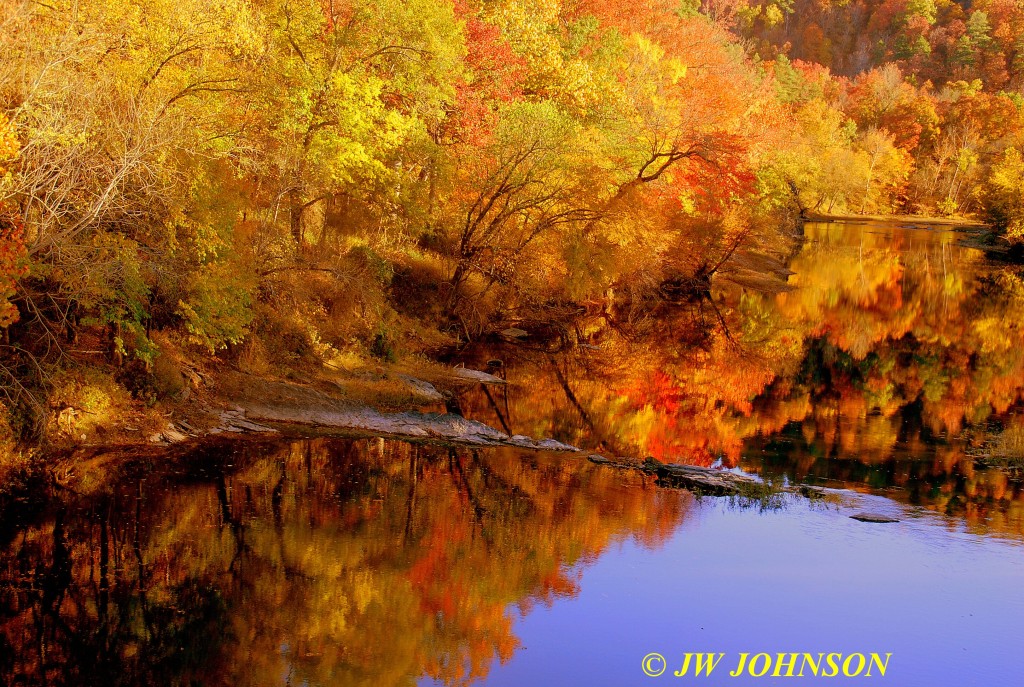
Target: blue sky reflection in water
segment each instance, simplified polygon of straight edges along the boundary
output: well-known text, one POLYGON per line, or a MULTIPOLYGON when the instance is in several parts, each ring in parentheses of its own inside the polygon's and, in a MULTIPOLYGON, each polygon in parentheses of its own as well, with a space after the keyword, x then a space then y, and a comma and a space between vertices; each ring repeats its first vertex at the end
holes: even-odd
MULTIPOLYGON (((705 499, 662 548, 651 550, 628 540, 583 570, 579 596, 533 610, 514 626, 523 647, 507 665, 493 667, 486 685, 826 684, 862 682, 864 678, 775 678, 729 677, 742 652, 873 652, 893 654, 885 678, 871 678, 870 683, 903 687, 1006 684, 1020 670, 1021 620, 1024 616, 1024 552, 1019 541, 978 536, 964 531, 955 521, 909 509, 900 524, 870 524, 850 519, 851 507, 820 507, 796 499, 780 512, 728 509, 721 500, 705 499), (672 677, 687 652, 725 652, 711 677, 672 677), (658 679, 641 673, 641 658, 651 651, 666 656, 670 668, 658 679)), ((881 498, 857 499, 875 507, 881 498)))

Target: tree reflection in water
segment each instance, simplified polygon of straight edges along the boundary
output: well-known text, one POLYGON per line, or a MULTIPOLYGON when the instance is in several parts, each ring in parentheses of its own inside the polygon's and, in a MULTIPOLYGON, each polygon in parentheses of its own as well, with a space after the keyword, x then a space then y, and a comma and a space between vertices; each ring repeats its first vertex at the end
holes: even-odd
POLYGON ((692 501, 684 494, 657 489, 642 476, 606 470, 579 460, 511 452, 476 452, 379 440, 312 440, 288 444, 224 446, 189 457, 187 473, 147 472, 86 496, 59 492, 5 544, 0 572, 0 683, 15 684, 313 684, 380 685, 413 684, 421 675, 459 686, 486 674, 492 664, 510 659, 518 641, 512 631, 515 613, 576 593, 580 569, 616 542, 630 537, 646 546, 657 547, 684 519, 692 501))
MULTIPOLYGON (((504 357, 510 381, 508 421, 515 432, 555 438, 602 451, 708 466, 718 462, 781 478, 831 480, 826 484, 859 488, 908 487, 886 494, 962 518, 978 530, 1024 535, 1024 491, 1017 476, 1024 462, 1024 284, 1018 268, 991 262, 981 250, 961 245, 963 235, 945 228, 922 229, 870 223, 820 223, 806 225, 808 241, 791 262, 788 283, 767 293, 752 290, 749 269, 722 275, 715 283, 712 303, 648 310, 607 327, 607 313, 582 330, 591 344, 581 350, 553 355, 523 349, 485 350, 482 355, 504 357), (694 343, 693 332, 704 325, 705 336, 694 343)), ((473 393, 462 405, 473 417, 495 423, 496 408, 473 393)))

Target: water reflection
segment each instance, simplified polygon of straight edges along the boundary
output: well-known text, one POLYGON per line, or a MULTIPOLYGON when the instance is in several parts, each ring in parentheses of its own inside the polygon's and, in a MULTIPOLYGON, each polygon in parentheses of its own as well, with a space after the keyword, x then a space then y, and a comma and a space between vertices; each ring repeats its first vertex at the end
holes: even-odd
POLYGON ((848 511, 796 500, 785 512, 723 511, 719 500, 696 501, 685 493, 657 488, 640 473, 614 471, 571 457, 502 451, 481 452, 378 440, 318 440, 264 444, 224 443, 174 462, 139 461, 120 478, 82 482, 79 494, 61 488, 17 511, 0 531, 0 685, 307 685, 515 684, 647 684, 638 661, 647 651, 894 651, 894 685, 941 684, 951 679, 992 685, 1014 672, 1024 528, 1024 491, 1014 467, 1024 454, 1023 287, 1018 274, 959 244, 953 232, 862 225, 810 225, 806 247, 791 262, 790 290, 753 291, 747 274, 719 279, 713 303, 645 312, 610 312, 584 329, 591 346, 564 356, 518 349, 480 351, 481 363, 499 356, 512 382, 507 395, 471 394, 460 402, 466 413, 524 434, 547 436, 615 453, 741 466, 769 477, 850 488, 871 509, 897 509, 903 523, 870 526, 851 520, 848 511))
POLYGON ((511 656, 519 644, 512 628, 514 614, 576 594, 581 570, 615 543, 628 539, 650 549, 663 542, 687 514, 691 501, 686 495, 656 489, 640 476, 617 473, 576 461, 507 452, 478 453, 376 440, 345 441, 314 440, 288 444, 223 447, 191 456, 184 472, 147 469, 93 495, 56 494, 40 513, 28 513, 0 555, 0 683, 8 685, 63 684, 400 685, 424 675, 448 685, 468 684, 511 656))
MULTIPOLYGON (((730 676, 717 669, 711 678, 647 678, 640 673, 640 658, 653 650, 676 659, 670 670, 679 669, 683 651, 726 653, 721 667, 735 668, 739 652, 787 652, 880 651, 894 654, 886 678, 863 681, 909 687, 1016 684, 1020 666, 1019 633, 1024 596, 1018 581, 1024 573, 1020 544, 968 534, 928 514, 905 513, 901 524, 869 526, 850 519, 846 510, 815 509, 803 500, 775 513, 726 509, 720 502, 704 501, 660 551, 651 554, 627 543, 586 570, 581 592, 574 602, 558 604, 548 612, 526 616, 515 628, 526 647, 508 664, 494 667, 486 682, 489 687, 543 684, 646 686, 661 684, 698 684, 725 687, 790 684, 790 680, 730 676)), ((807 675, 794 684, 819 686, 836 684, 835 679, 807 675)), ((882 508, 885 498, 864 496, 864 508, 882 508)))
MULTIPOLYGON (((138 464, 124 477, 85 495, 56 490, 34 510, 21 512, 0 554, 0 681, 5 685, 286 685, 650 684, 638 668, 646 652, 721 651, 735 659, 740 651, 892 651, 894 685, 933 685, 955 676, 993 684, 1016 668, 1016 630, 1024 599, 1017 583, 1024 572, 1019 543, 977 536, 930 514, 902 508, 879 496, 849 495, 859 502, 833 507, 793 497, 781 511, 731 509, 725 499, 695 500, 686 493, 656 488, 637 473, 615 471, 563 456, 488 451, 479 453, 377 440, 318 440, 289 443, 221 445, 174 463, 138 464), (867 526, 847 516, 862 509, 898 511, 903 523, 867 526)), ((720 675, 704 684, 748 684, 720 675)))
POLYGON ((900 498, 965 517, 973 526, 1024 535, 1019 469, 1024 462, 1024 282, 1016 268, 991 262, 981 250, 964 245, 965 234, 947 228, 898 226, 866 222, 808 224, 804 248, 791 260, 787 288, 752 290, 747 267, 717 279, 713 303, 661 311, 636 319, 631 330, 594 320, 584 332, 591 342, 584 350, 556 357, 513 348, 500 352, 512 382, 506 419, 501 402, 492 404, 473 394, 464 404, 468 412, 488 422, 508 421, 516 432, 546 435, 603 451, 708 465, 718 462, 789 479, 821 478, 863 488, 907 487, 900 498), (697 346, 691 339, 696 326, 710 317, 717 325, 697 346))

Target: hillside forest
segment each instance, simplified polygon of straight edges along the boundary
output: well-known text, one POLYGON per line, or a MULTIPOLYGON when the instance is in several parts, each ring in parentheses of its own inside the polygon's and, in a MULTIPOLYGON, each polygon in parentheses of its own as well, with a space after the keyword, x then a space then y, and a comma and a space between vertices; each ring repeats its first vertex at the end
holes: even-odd
POLYGON ((1018 0, 302 0, 4 0, 0 13, 0 444, 55 442, 79 434, 63 411, 77 407, 86 423, 121 403, 152 404, 181 395, 191 376, 220 363, 257 376, 428 358, 515 327, 539 334, 557 346, 580 342, 579 317, 603 317, 611 327, 662 304, 706 301, 714 275, 731 268, 785 263, 793 255, 802 219, 822 215, 909 215, 982 220, 994 228, 994 246, 1024 243, 1024 5, 1018 0))

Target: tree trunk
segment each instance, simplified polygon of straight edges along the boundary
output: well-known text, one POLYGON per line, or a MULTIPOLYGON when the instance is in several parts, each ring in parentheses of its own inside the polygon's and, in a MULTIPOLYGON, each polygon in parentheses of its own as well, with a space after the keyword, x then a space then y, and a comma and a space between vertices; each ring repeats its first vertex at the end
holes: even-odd
POLYGON ((799 211, 799 215, 801 219, 807 219, 807 209, 804 205, 800 197, 798 189, 795 182, 792 180, 788 180, 787 182, 799 211))
POLYGON ((297 191, 289 191, 290 211, 290 229, 292 237, 297 247, 301 247, 303 242, 302 221, 303 206, 299 199, 297 191))
POLYGON ((873 169, 876 163, 876 156, 872 156, 871 165, 870 163, 864 195, 859 213, 861 215, 865 214, 866 205, 870 190, 871 183, 873 179, 873 169))

